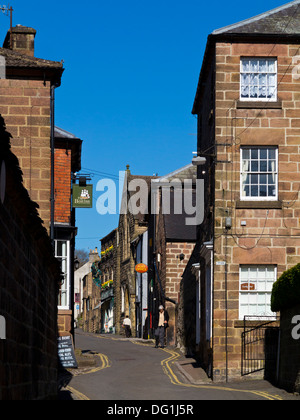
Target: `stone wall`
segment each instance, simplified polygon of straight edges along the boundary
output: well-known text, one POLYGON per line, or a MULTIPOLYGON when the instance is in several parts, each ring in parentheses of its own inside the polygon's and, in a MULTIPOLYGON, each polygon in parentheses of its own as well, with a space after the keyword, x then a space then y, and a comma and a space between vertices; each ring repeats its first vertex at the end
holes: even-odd
POLYGON ((57 308, 58 282, 60 278, 60 267, 53 254, 53 250, 49 238, 36 209, 36 204, 31 201, 22 183, 22 174, 19 168, 17 158, 9 151, 9 136, 3 128, 3 120, 1 117, 0 126, 0 165, 4 160, 6 167, 6 192, 4 202, 0 202, 0 315, 6 319, 6 340, 0 340, 0 400, 31 400, 54 399, 57 395, 57 308))
POLYGON ((215 213, 215 263, 227 260, 227 292, 225 286, 225 267, 215 265, 214 286, 214 369, 219 372, 221 378, 225 363, 225 299, 227 293, 228 305, 228 338, 229 368, 231 377, 240 374, 241 329, 238 324, 239 316, 239 266, 244 265, 265 265, 276 266, 278 276, 300 260, 300 206, 299 197, 300 173, 300 153, 299 146, 300 130, 300 96, 299 91, 300 81, 292 78, 292 60, 299 46, 294 45, 246 44, 240 43, 226 44, 216 43, 216 103, 215 107, 216 141, 219 161, 229 162, 216 164, 215 213), (278 201, 241 201, 240 175, 241 171, 241 146, 278 146, 279 163, 278 174, 278 201), (278 65, 278 102, 257 103, 240 103, 240 62, 242 57, 269 57, 271 52, 271 57, 277 57, 278 65), (228 231, 227 242, 225 232, 225 218, 231 216, 232 228, 228 231))
POLYGON ((50 149, 50 83, 41 81, 29 80, 6 80, 2 79, 0 82, 0 112, 5 119, 6 125, 8 130, 13 136, 11 143, 13 151, 19 159, 21 169, 23 170, 25 188, 29 191, 30 198, 39 204, 39 214, 43 221, 46 228, 49 229, 50 219, 50 189, 51 185, 50 178, 50 162, 51 158, 50 149))

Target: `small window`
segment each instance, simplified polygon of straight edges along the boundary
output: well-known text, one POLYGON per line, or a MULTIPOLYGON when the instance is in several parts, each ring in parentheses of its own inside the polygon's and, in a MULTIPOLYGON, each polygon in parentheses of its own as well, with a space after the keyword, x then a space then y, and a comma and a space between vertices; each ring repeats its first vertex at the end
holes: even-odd
POLYGON ((270 265, 265 266, 261 265, 257 266, 240 266, 240 301, 239 308, 240 320, 244 319, 244 316, 277 316, 271 310, 271 297, 273 285, 277 278, 277 267, 270 265))
POLYGON ((277 101, 277 59, 273 58, 241 58, 241 84, 240 99, 244 101, 277 101))
POLYGON ((59 292, 59 296, 58 305, 59 309, 70 309, 69 306, 70 279, 70 270, 69 266, 70 262, 70 242, 66 241, 56 240, 55 243, 55 257, 60 261, 61 265, 61 270, 63 277, 59 292))
POLYGON ((278 147, 269 147, 271 148, 263 147, 259 148, 255 147, 243 147, 241 150, 241 200, 278 200, 278 147))

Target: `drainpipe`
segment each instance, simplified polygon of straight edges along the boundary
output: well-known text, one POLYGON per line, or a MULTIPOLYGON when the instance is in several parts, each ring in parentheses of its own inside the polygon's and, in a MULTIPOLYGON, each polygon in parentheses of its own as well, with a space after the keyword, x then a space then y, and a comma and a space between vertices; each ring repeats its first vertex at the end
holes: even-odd
POLYGON ((50 118, 51 136, 51 140, 50 144, 51 150, 51 195, 50 200, 51 204, 50 217, 50 237, 52 244, 53 248, 54 246, 54 206, 55 202, 54 187, 54 161, 55 139, 55 123, 54 119, 55 101, 55 90, 56 86, 55 84, 51 84, 50 101, 50 118))
POLYGON ((226 329, 225 339, 226 355, 226 383, 228 383, 229 364, 228 357, 228 238, 229 230, 231 230, 232 226, 232 221, 231 217, 227 217, 225 221, 225 307, 226 319, 225 323, 226 323, 225 329, 226 329))

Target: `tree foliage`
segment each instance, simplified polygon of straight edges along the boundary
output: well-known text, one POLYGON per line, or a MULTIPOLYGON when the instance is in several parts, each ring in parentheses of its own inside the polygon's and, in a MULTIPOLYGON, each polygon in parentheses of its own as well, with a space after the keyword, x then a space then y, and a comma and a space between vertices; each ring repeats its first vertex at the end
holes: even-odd
POLYGON ((274 283, 273 288, 271 302, 271 308, 273 312, 278 312, 292 307, 300 303, 300 263, 294 267, 284 272, 280 278, 274 283))

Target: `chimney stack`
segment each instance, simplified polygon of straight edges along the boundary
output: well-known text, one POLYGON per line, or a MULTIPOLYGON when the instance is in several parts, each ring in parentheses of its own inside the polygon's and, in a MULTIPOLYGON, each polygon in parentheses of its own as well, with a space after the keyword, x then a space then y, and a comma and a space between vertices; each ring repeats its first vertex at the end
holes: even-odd
POLYGON ((29 56, 34 57, 34 43, 36 34, 36 30, 32 28, 21 26, 23 25, 18 25, 12 28, 12 34, 10 30, 9 30, 5 39, 3 46, 3 48, 10 49, 21 54, 29 56), (11 41, 11 36, 12 38, 12 44, 11 41))
POLYGON ((89 261, 92 263, 99 261, 100 259, 98 252, 98 250, 96 247, 95 250, 90 250, 89 257, 89 261))

